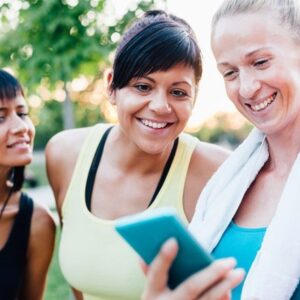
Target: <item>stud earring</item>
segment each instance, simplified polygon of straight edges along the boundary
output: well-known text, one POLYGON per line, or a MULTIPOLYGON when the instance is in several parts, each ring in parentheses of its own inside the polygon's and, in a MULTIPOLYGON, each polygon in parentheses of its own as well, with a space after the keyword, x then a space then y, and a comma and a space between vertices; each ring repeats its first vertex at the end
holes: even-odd
POLYGON ((15 171, 14 173, 14 168, 13 168, 9 175, 8 179, 6 181, 6 185, 8 188, 12 188, 14 185, 13 178, 14 180, 14 175, 15 171))

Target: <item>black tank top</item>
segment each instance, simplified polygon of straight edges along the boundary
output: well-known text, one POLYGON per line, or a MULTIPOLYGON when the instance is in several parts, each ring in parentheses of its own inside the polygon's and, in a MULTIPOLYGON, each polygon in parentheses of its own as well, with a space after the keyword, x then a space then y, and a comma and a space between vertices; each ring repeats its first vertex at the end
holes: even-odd
POLYGON ((30 231, 30 227, 33 209, 33 200, 23 193, 21 195, 19 206, 19 210, 14 221, 11 232, 5 245, 0 251, 0 300, 14 300, 18 299, 18 294, 24 278, 24 273, 26 262, 26 257, 30 231))
MULTIPOLYGON (((92 192, 97 171, 99 166, 103 151, 106 140, 110 131, 114 127, 109 127, 105 132, 102 137, 98 145, 89 171, 86 185, 85 194, 86 205, 89 211, 91 211, 91 200, 92 192)), ((162 172, 162 174, 154 192, 149 202, 148 207, 152 204, 160 190, 167 176, 172 163, 175 156, 178 145, 178 136, 174 142, 171 152, 166 163, 162 172)))

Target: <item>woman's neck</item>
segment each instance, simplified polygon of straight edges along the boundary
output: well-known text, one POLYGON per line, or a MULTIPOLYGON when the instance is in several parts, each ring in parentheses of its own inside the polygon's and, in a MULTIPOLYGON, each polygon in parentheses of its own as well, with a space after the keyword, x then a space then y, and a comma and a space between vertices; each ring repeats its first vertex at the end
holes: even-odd
POLYGON ((300 140, 296 138, 296 139, 284 137, 283 138, 279 137, 268 137, 267 140, 268 140, 269 150, 270 156, 268 165, 268 169, 272 170, 276 170, 280 173, 289 173, 300 151, 300 140))
POLYGON ((173 147, 174 143, 172 143, 165 148, 164 151, 157 154, 152 154, 144 152, 135 145, 129 145, 127 141, 121 136, 118 133, 114 135, 114 132, 112 131, 107 141, 107 145, 108 149, 114 149, 114 151, 108 151, 109 155, 109 160, 111 160, 111 163, 117 166, 119 170, 124 170, 125 172, 136 171, 142 173, 153 173, 159 171, 164 167, 166 162, 168 159, 173 147))
POLYGON ((11 188, 7 186, 7 182, 10 171, 10 169, 8 168, 0 168, 0 203, 3 203, 5 200, 11 188))

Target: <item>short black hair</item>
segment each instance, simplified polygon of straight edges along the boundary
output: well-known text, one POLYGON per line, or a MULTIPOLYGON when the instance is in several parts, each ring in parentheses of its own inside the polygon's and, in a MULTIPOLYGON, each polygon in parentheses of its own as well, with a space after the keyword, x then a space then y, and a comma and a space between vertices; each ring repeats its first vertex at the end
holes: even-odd
POLYGON ((14 99, 20 94, 24 96, 24 93, 21 85, 17 79, 9 73, 6 71, 2 69, 0 69, 0 101, 8 100, 12 100, 14 99))
POLYGON ((176 65, 181 64, 191 67, 194 71, 196 84, 198 84, 202 74, 202 67, 201 52, 194 32, 187 22, 180 18, 161 10, 152 10, 147 12, 130 27, 125 33, 117 49, 113 66, 113 78, 111 86, 112 90, 120 89, 126 86, 132 78, 138 78, 156 71, 165 71, 176 65))
MULTIPOLYGON (((0 101, 7 101, 14 100, 17 96, 21 94, 23 97, 24 95, 23 88, 19 82, 16 78, 6 71, 2 69, 0 69, 0 101)), ((25 167, 23 166, 18 166, 13 168, 12 167, 11 173, 9 176, 13 184, 12 191, 17 191, 21 189, 23 185, 24 179, 24 173, 25 167)))

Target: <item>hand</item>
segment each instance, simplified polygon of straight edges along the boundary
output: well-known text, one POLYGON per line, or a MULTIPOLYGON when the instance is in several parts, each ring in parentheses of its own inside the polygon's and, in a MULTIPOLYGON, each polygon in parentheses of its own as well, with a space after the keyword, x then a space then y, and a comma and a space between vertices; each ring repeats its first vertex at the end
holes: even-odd
POLYGON ((230 298, 231 289, 238 285, 242 280, 244 276, 244 271, 240 269, 233 269, 236 264, 235 260, 232 258, 218 260, 214 262, 209 266, 203 270, 196 273, 183 282, 176 289, 171 290, 167 287, 168 275, 168 271, 178 251, 178 245, 174 239, 170 239, 163 245, 161 250, 150 266, 143 264, 142 268, 147 276, 147 281, 142 298, 144 300, 193 300, 197 299, 202 300, 210 299, 217 300, 226 300, 230 298))

